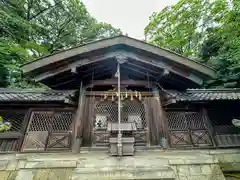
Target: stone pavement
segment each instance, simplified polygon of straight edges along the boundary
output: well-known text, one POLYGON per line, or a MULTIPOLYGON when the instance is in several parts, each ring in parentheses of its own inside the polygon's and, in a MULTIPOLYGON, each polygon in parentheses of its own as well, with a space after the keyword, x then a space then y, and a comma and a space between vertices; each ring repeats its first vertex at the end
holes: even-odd
POLYGON ((148 151, 136 152, 135 156, 123 157, 110 157, 107 152, 82 151, 80 154, 66 153, 34 153, 16 154, 0 155, 0 180, 103 180, 107 179, 116 180, 132 179, 139 180, 169 179, 180 180, 225 180, 220 166, 226 169, 230 170, 232 166, 236 167, 231 163, 240 164, 240 150, 217 150, 213 151, 207 150, 186 150, 182 151, 174 150, 169 151, 155 150, 148 151))

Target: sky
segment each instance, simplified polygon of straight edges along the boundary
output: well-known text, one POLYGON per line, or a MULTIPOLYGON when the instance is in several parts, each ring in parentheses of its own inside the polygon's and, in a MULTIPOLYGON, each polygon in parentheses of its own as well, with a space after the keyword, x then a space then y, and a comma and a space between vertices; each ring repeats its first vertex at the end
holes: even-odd
POLYGON ((154 12, 158 12, 166 6, 174 4, 179 0, 82 0, 91 15, 101 22, 105 22, 110 24, 113 26, 122 30, 124 34, 128 34, 128 36, 139 39, 144 39, 144 27, 148 24, 150 15, 154 12))

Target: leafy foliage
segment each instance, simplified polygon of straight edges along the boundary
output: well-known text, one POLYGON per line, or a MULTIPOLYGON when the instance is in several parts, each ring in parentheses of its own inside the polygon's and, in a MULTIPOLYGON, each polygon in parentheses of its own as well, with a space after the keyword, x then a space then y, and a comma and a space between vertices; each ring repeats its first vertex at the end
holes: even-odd
POLYGON ((217 71, 217 75, 216 79, 212 79, 205 84, 206 87, 240 87, 240 1, 236 0, 226 1, 228 0, 216 0, 212 1, 206 0, 180 0, 177 4, 167 7, 158 13, 154 13, 150 18, 150 22, 145 29, 145 34, 148 38, 149 42, 164 48, 168 48, 186 56, 194 57, 203 63, 206 63, 215 67, 217 71))
POLYGON ((56 51, 92 41, 121 34, 120 29, 115 29, 110 24, 100 23, 89 14, 83 3, 79 0, 20 0, 0 0, 0 68, 2 69, 0 72, 0 87, 12 86, 15 87, 42 87, 42 85, 37 84, 23 76, 20 70, 19 66, 24 63, 40 56, 52 53, 56 51))

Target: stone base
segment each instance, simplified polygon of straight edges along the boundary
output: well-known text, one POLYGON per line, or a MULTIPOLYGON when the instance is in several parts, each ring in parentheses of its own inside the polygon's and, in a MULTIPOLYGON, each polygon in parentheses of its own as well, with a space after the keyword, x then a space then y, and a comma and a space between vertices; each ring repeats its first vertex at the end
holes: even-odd
POLYGON ((80 154, 60 153, 23 154, 18 154, 0 155, 0 180, 72 180, 102 180, 106 179, 117 180, 131 179, 146 180, 163 179, 168 180, 172 179, 177 180, 226 180, 221 169, 222 168, 231 171, 232 169, 236 170, 236 165, 240 164, 240 150, 225 150, 209 151, 205 150, 185 151, 165 151, 159 150, 157 151, 150 151, 136 152, 135 156, 127 157, 113 157, 109 156, 108 152, 81 152, 80 154), (228 164, 233 163, 232 166, 228 164))

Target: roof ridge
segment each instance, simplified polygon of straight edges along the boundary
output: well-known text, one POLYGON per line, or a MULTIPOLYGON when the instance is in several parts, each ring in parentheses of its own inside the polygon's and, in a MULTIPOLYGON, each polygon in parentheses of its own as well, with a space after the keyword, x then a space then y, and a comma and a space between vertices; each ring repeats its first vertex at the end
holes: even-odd
MULTIPOLYGON (((66 52, 66 51, 81 47, 91 44, 99 42, 106 40, 121 38, 126 38, 140 42, 153 47, 158 48, 160 49, 176 55, 189 60, 195 63, 210 69, 212 70, 216 70, 215 69, 213 66, 207 65, 203 63, 199 62, 199 61, 189 57, 183 55, 167 48, 163 48, 153 44, 152 43, 141 40, 127 36, 123 35, 118 35, 116 36, 110 37, 97 40, 81 44, 82 45, 77 45, 69 48, 60 50, 51 54, 48 54, 35 59, 31 61, 29 61, 21 65, 21 67, 22 67, 33 62, 40 60, 44 58, 64 52, 66 52)), ((122 42, 118 44, 124 44, 122 42)))
POLYGON ((204 92, 220 92, 218 93, 223 92, 240 92, 240 88, 221 88, 217 89, 219 88, 213 89, 214 88, 210 89, 187 89, 186 92, 189 93, 204 92))
POLYGON ((48 93, 47 92, 51 93, 52 91, 52 93, 57 92, 55 93, 59 92, 63 92, 67 93, 68 92, 70 93, 75 91, 77 90, 60 90, 46 89, 36 88, 22 89, 6 88, 0 88, 0 93, 46 93, 44 92, 48 93))

